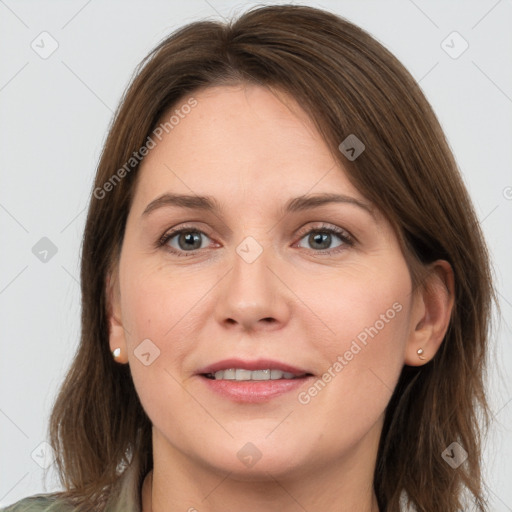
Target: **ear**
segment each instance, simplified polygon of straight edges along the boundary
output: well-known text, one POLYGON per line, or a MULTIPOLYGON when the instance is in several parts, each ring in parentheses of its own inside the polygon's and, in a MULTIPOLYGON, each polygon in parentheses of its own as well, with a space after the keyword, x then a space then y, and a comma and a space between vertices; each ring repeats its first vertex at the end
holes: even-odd
POLYGON ((120 290, 116 270, 107 275, 106 282, 107 314, 109 325, 109 343, 111 354, 115 349, 120 349, 120 354, 114 358, 116 362, 124 364, 128 362, 128 355, 125 331, 122 321, 120 298, 120 290))
POLYGON ((405 353, 405 364, 412 366, 418 366, 428 363, 434 356, 442 343, 450 322, 451 314, 454 302, 454 278, 452 266, 446 260, 438 260, 431 264, 426 278, 416 292, 413 303, 411 322, 411 327, 405 353), (418 355, 418 349, 422 349, 422 353, 418 355))

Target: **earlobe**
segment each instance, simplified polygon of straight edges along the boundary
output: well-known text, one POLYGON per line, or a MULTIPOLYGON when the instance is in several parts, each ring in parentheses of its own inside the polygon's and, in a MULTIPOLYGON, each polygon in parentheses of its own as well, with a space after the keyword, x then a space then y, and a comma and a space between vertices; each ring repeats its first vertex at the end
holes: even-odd
POLYGON ((109 325, 109 342, 110 350, 115 361, 119 363, 124 364, 128 362, 127 351, 127 346, 124 327, 122 326, 121 316, 119 292, 116 279, 111 279, 111 275, 109 274, 106 279, 107 314, 109 325))
POLYGON ((412 366, 421 366, 432 360, 440 347, 449 326, 454 300, 454 278, 452 266, 446 260, 438 260, 431 264, 429 273, 421 287, 417 292, 414 302, 411 321, 411 328, 405 354, 405 364, 412 366))

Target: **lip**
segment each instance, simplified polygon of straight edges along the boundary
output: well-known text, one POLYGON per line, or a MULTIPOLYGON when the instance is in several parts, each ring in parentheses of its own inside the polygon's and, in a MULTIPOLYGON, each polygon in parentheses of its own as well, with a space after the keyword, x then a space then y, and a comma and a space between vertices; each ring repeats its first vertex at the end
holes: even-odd
MULTIPOLYGON (((292 379, 286 379, 262 381, 244 381, 222 380, 213 380, 199 375, 199 379, 206 385, 208 389, 217 394, 232 401, 240 403, 257 403, 266 402, 290 392, 296 391, 303 386, 309 385, 314 376, 311 375, 292 379)), ((293 394, 294 398, 297 395, 293 394)))
POLYGON ((297 390, 301 387, 309 384, 313 377, 312 373, 304 369, 274 360, 266 359, 260 359, 251 361, 233 358, 220 361, 202 368, 197 372, 197 376, 207 387, 211 391, 234 402, 243 403, 257 403, 266 402, 277 397, 297 390), (291 373, 298 376, 292 379, 285 379, 254 381, 216 380, 208 378, 204 375, 231 368, 237 368, 251 370, 275 369, 291 373))
POLYGON ((245 369, 253 371, 257 370, 272 369, 279 370, 297 375, 310 374, 309 370, 296 367, 279 361, 267 359, 259 359, 250 361, 236 358, 231 358, 220 361, 204 367, 197 371, 197 375, 202 375, 232 368, 236 368, 245 369))

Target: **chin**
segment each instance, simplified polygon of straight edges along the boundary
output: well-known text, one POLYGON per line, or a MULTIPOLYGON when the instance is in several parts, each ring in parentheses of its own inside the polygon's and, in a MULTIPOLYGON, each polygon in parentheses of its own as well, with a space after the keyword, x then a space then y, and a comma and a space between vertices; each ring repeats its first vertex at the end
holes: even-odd
POLYGON ((286 445, 270 441, 263 436, 252 441, 248 441, 246 437, 241 440, 231 440, 228 446, 217 444, 213 453, 205 454, 200 454, 203 461, 217 472, 229 473, 231 478, 242 481, 267 481, 273 477, 280 478, 298 476, 311 470, 311 457, 306 456, 309 452, 305 449, 304 444, 297 440, 296 444, 290 443, 286 445))

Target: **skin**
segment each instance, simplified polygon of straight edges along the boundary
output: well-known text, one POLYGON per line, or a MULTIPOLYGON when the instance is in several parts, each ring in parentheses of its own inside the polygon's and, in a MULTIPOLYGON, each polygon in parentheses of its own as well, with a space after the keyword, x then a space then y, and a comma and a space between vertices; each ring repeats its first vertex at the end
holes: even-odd
POLYGON ((108 280, 111 351, 121 347, 120 364, 129 364, 139 398, 153 425, 154 467, 143 482, 143 511, 189 510, 191 506, 201 512, 267 511, 286 512, 309 510, 374 512, 378 509, 372 485, 379 440, 386 408, 403 366, 425 364, 435 355, 446 331, 453 302, 453 273, 444 260, 433 264, 426 288, 413 290, 410 274, 397 238, 388 221, 353 186, 304 112, 289 96, 254 85, 214 86, 194 92, 198 105, 151 150, 141 166, 118 265, 108 280), (311 384, 263 403, 237 403, 213 393, 195 372, 204 366, 229 357, 276 359, 307 370, 319 379, 365 328, 375 324, 396 303, 402 308, 307 404, 298 402, 298 392, 307 391, 311 384), (167 206, 142 215, 148 204, 163 193, 174 193, 213 196, 223 208, 217 213, 167 206), (283 213, 283 205, 293 197, 333 192, 352 197, 368 205, 371 211, 350 203, 331 203, 301 212, 283 213), (178 235, 159 248, 155 244, 168 230, 185 226, 200 231, 201 248, 184 258, 170 253, 165 247, 187 253, 186 243, 178 235), (323 224, 347 231, 357 241, 351 246, 334 235, 323 247, 311 237, 323 224), (145 367, 133 352, 148 337, 161 351, 151 364, 145 367), (249 235, 261 245, 262 253, 250 264, 235 249, 249 235), (237 453, 248 441, 257 447, 262 457, 250 468, 237 458, 237 453), (416 352, 421 346, 425 360, 420 360, 416 352))

